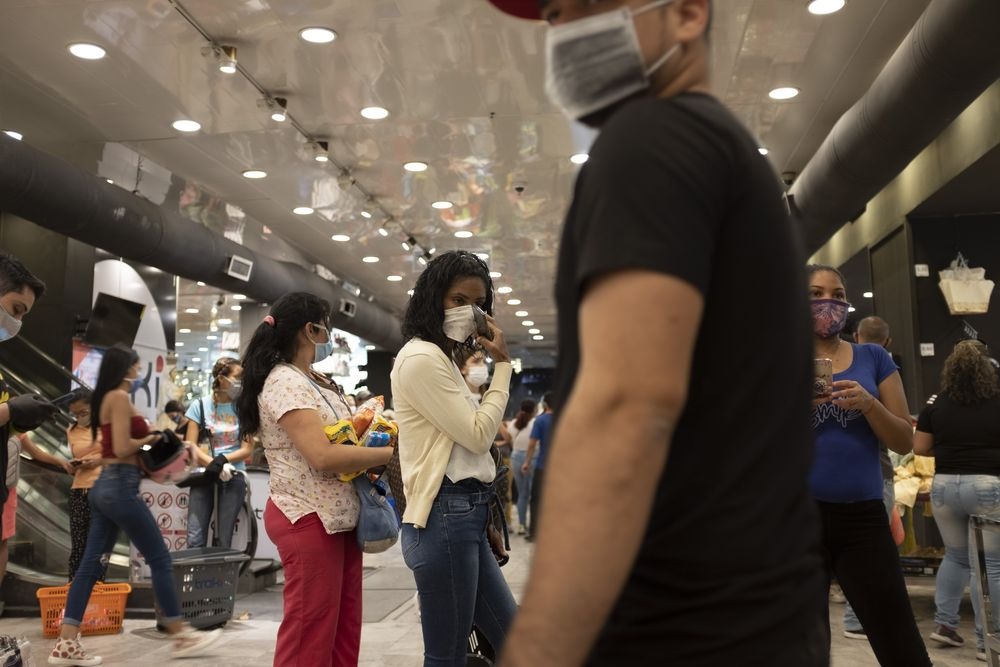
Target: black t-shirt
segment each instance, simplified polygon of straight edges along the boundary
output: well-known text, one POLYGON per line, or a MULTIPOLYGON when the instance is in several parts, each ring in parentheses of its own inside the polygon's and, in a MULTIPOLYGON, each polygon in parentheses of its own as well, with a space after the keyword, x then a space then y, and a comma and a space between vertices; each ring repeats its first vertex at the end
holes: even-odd
MULTIPOLYGON (((666 664, 691 666, 727 664, 826 665, 821 639, 818 654, 804 646, 822 637, 823 577, 817 514, 806 483, 814 451, 809 402, 812 383, 812 341, 803 252, 781 199, 777 177, 746 130, 715 98, 688 92, 668 100, 641 98, 620 109, 604 126, 577 181, 560 248, 556 290, 560 353, 557 387, 560 406, 571 391, 580 362, 578 308, 589 280, 622 269, 646 269, 676 277, 694 286, 704 296, 704 311, 695 348, 687 404, 675 430, 645 539, 625 587, 589 658, 588 665, 666 664)), ((671 342, 650 340, 642 355, 652 355, 671 342)), ((607 441, 598 437, 601 457, 608 457, 607 441)))
MULTIPOLYGON (((8 464, 8 448, 7 444, 10 436, 10 423, 0 426, 0 505, 6 501, 8 497, 8 493, 15 493, 16 489, 7 490, 6 486, 6 476, 8 464)), ((0 373, 0 404, 6 403, 10 399, 9 389, 2 373, 0 373)))
POLYGON ((1000 396, 972 405, 959 405, 945 393, 930 398, 918 418, 917 430, 934 435, 935 472, 942 474, 975 474, 1000 475, 1000 396))

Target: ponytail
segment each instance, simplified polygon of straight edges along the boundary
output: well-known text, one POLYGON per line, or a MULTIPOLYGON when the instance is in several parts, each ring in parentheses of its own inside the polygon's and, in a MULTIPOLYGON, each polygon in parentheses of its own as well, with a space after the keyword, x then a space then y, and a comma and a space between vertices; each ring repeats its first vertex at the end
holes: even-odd
POLYGON ((532 399, 526 399, 521 402, 520 409, 515 419, 514 424, 516 429, 521 430, 525 428, 535 414, 537 407, 537 403, 532 399))
POLYGON ((257 434, 260 429, 260 417, 258 399, 267 378, 275 366, 280 363, 291 363, 296 353, 297 334, 307 323, 329 323, 330 307, 328 302, 312 294, 303 292, 294 292, 282 296, 272 307, 270 313, 256 329, 248 345, 241 363, 243 368, 242 389, 236 403, 241 439, 257 434))

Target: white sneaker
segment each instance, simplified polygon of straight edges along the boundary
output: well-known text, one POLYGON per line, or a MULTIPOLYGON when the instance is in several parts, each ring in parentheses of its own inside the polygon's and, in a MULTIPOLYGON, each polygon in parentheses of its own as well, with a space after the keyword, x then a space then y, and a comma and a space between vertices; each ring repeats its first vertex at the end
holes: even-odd
POLYGON ((47 659, 49 665, 65 667, 95 667, 103 663, 102 657, 88 655, 83 648, 78 636, 73 638, 58 638, 54 647, 47 659))
POLYGON ((988 662, 988 659, 986 651, 981 649, 977 649, 976 658, 979 661, 988 662))
POLYGON ((202 656, 208 648, 222 636, 222 628, 201 632, 189 628, 174 637, 174 644, 171 655, 171 659, 177 659, 202 656))

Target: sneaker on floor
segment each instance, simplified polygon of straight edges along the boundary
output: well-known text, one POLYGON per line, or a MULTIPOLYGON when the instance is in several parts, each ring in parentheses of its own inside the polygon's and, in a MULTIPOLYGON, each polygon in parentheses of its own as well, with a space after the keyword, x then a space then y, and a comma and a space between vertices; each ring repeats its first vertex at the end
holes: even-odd
POLYGON ((960 647, 964 645, 964 639, 953 629, 943 625, 937 625, 936 629, 930 636, 931 639, 945 645, 960 647))
POLYGON ((977 650, 976 657, 978 661, 988 662, 987 653, 983 650, 977 650))
POLYGON ((88 655, 81 645, 79 635, 74 638, 58 638, 54 647, 47 660, 48 665, 67 667, 95 667, 102 664, 102 657, 88 655))
POLYGON ((222 633, 222 628, 213 630, 202 632, 189 629, 174 637, 174 644, 171 655, 172 659, 196 657, 204 655, 205 651, 221 637, 222 633))
POLYGON ((846 598, 843 593, 839 585, 834 584, 830 586, 829 595, 829 600, 834 603, 842 604, 846 604, 846 598))
POLYGON ((867 640, 867 634, 863 628, 855 630, 849 630, 845 628, 844 633, 844 637, 851 639, 867 640))

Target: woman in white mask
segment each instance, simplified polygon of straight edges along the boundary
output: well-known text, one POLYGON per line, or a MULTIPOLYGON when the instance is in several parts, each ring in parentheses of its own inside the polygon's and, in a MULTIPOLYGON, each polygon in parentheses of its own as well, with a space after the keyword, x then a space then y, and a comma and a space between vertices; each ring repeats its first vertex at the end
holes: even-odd
POLYGON ((474 623, 496 650, 500 649, 515 612, 515 602, 500 571, 488 535, 489 514, 496 497, 497 464, 489 452, 507 405, 511 372, 510 357, 501 331, 492 317, 493 287, 487 265, 471 252, 453 251, 435 257, 418 279, 402 326, 407 342, 397 356, 391 375, 396 420, 399 426, 399 455, 406 500, 401 539, 405 562, 415 575, 423 624, 425 667, 457 667, 465 665, 467 640, 474 623), (492 381, 480 401, 471 390, 460 369, 471 352, 481 346, 495 361, 492 381))

